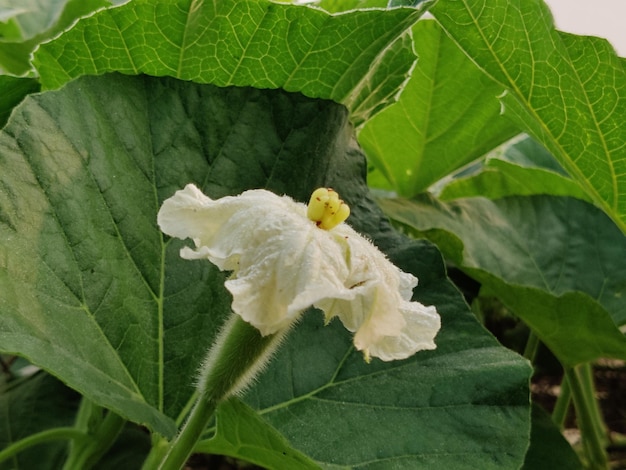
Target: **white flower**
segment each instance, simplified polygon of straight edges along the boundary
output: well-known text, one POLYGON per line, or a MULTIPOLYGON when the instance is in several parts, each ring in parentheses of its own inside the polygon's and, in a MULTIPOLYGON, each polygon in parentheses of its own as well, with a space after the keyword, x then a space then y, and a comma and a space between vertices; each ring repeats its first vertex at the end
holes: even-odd
POLYGON ((158 214, 158 223, 164 233, 181 239, 192 238, 196 249, 186 247, 181 250, 181 257, 188 259, 208 259, 222 270, 232 271, 234 275, 224 284, 233 296, 232 310, 267 336, 290 326, 302 311, 313 305, 325 312, 327 322, 337 315, 348 330, 355 333, 354 344, 366 357, 375 356, 385 361, 407 358, 419 350, 435 348, 434 339, 440 327, 440 318, 435 308, 410 301, 417 279, 399 269, 368 241, 343 222, 350 212, 334 191, 323 188, 314 193, 308 207, 285 196, 280 197, 266 190, 249 190, 238 196, 211 200, 191 183, 165 201, 158 214))

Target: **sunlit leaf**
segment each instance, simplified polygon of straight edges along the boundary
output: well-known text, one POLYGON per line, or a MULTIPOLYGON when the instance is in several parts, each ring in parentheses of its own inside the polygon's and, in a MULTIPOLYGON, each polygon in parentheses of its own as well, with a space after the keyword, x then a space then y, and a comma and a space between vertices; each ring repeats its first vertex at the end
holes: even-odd
POLYGON ((500 115, 500 105, 495 97, 502 93, 503 87, 490 79, 470 61, 434 20, 421 20, 413 28, 415 48, 419 58, 417 65, 398 102, 389 107, 367 122, 359 134, 359 140, 368 158, 389 182, 392 189, 402 196, 410 197, 423 191, 438 180, 464 166, 519 132, 516 126, 500 115))
POLYGON ((343 103, 351 110, 353 120, 357 125, 393 100, 406 79, 414 60, 408 28, 419 18, 421 11, 410 9, 352 11, 342 15, 333 16, 321 10, 307 7, 272 3, 265 0, 223 0, 219 2, 136 0, 118 8, 107 9, 81 21, 71 30, 54 41, 41 46, 34 57, 44 88, 54 88, 77 76, 117 71, 132 74, 166 75, 202 83, 284 89, 343 103))
POLYGON ((431 10, 448 33, 474 62, 508 91, 501 97, 505 115, 544 144, 570 174, 615 221, 622 230, 626 233, 626 126, 626 73, 623 63, 606 40, 557 32, 554 28, 550 12, 541 0, 440 0, 431 10))

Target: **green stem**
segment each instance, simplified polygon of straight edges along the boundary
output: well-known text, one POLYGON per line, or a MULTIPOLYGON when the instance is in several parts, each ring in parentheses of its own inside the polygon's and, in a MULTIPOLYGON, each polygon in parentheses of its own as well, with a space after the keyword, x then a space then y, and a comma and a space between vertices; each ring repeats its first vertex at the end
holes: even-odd
POLYGON ((159 464, 163 459, 168 450, 169 442, 164 438, 156 434, 154 434, 152 438, 152 447, 150 452, 142 466, 142 470, 153 470, 159 466, 159 464))
POLYGON ((565 373, 570 387, 583 442, 584 449, 588 463, 588 468, 595 470, 606 470, 608 467, 608 461, 605 447, 604 438, 600 432, 594 410, 598 408, 594 396, 588 388, 586 381, 584 368, 588 366, 583 365, 566 369, 565 373))
MULTIPOLYGON (((178 470, 182 468, 193 451, 203 432, 212 418, 216 408, 221 401, 242 390, 249 385, 277 347, 289 328, 273 335, 263 337, 259 331, 234 313, 222 331, 214 346, 210 350, 204 363, 201 368, 198 389, 198 398, 179 434, 172 441, 163 460, 158 468, 162 470, 178 470)), ((147 461, 154 461, 152 451, 147 461)))
POLYGON ((589 407, 589 411, 592 419, 592 423, 595 428, 595 432, 600 438, 604 448, 609 444, 608 429, 605 423, 599 403, 596 397, 596 393, 593 375, 593 368, 590 363, 586 363, 579 366, 579 375, 581 379, 581 384, 585 390, 585 394, 588 399, 589 407))
POLYGON ((562 431, 564 429, 564 425, 572 398, 572 395, 569 383, 566 377, 564 377, 561 384, 561 390, 559 395, 557 398, 552 414, 552 420, 557 427, 562 431))
MULTIPOLYGON (((87 470, 97 463, 100 459, 113 444, 124 427, 126 423, 125 419, 109 410, 104 419, 88 420, 92 422, 88 426, 88 439, 81 441, 74 441, 69 455, 64 466, 64 470, 72 470, 76 469, 87 470), (98 422, 95 430, 93 426, 94 421, 98 422)), ((101 411, 101 408, 94 405, 92 411, 101 411)), ((77 424, 81 421, 79 410, 79 417, 77 424)))
POLYGON ((206 427, 211 419, 217 406, 217 400, 201 400, 197 401, 180 433, 172 442, 161 464, 158 468, 161 470, 177 470, 181 469, 188 459, 206 427))
POLYGON ((87 437, 83 432, 73 427, 61 427, 43 431, 29 436, 10 445, 6 448, 0 451, 0 462, 3 462, 19 453, 20 452, 33 446, 53 440, 61 440, 66 439, 76 441, 80 441, 86 439, 87 437))
POLYGON ((535 359, 539 346, 540 342, 538 336, 531 330, 529 334, 523 355, 528 360, 532 363, 534 363, 535 359))

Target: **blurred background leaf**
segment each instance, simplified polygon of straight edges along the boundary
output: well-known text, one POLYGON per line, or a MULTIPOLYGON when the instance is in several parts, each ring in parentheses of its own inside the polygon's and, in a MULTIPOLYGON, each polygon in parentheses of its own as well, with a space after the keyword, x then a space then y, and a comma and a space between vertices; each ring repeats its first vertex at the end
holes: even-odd
POLYGON ((480 196, 492 199, 497 199, 508 196, 544 195, 569 196, 592 202, 589 196, 575 181, 571 179, 549 152, 532 138, 525 137, 505 144, 487 155, 485 160, 467 169, 458 177, 447 182, 440 191, 439 198, 443 200, 450 200, 459 198, 480 196))
POLYGON ((0 19, 5 24, 0 24, 0 72, 4 74, 17 75, 23 75, 33 71, 30 62, 31 54, 40 43, 55 36, 71 25, 75 20, 96 10, 111 5, 112 0, 4 0, 0 9, 0 13, 4 13, 0 19))
POLYGON ((434 242, 453 263, 498 296, 506 306, 525 321, 564 365, 573 365, 603 357, 626 359, 626 339, 617 327, 626 323, 626 305, 623 301, 626 290, 626 265, 621 254, 626 252, 626 237, 604 213, 593 205, 573 198, 548 196, 510 197, 491 201, 480 197, 461 199, 443 203, 425 195, 411 200, 385 199, 380 201, 385 212, 413 235, 427 238, 434 242))

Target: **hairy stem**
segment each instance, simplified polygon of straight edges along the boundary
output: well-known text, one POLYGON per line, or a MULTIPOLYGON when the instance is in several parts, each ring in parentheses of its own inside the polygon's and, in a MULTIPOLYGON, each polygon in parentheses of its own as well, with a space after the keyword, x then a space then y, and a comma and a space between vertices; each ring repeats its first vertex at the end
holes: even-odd
MULTIPOLYGON (((258 330, 243 320, 237 315, 233 314, 221 332, 201 367, 197 399, 187 419, 180 432, 170 444, 158 468, 162 470, 179 470, 184 465, 211 419, 219 403, 229 397, 245 389, 266 363, 280 343, 289 328, 272 335, 262 336, 258 330)), ((147 457, 146 463, 155 461, 156 450, 147 457)))

